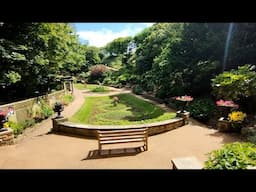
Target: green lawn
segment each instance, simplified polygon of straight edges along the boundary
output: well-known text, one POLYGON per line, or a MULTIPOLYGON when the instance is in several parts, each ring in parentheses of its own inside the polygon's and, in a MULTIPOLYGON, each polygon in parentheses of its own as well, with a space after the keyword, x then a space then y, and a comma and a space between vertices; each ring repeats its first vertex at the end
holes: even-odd
POLYGON ((86 84, 79 83, 75 83, 74 86, 76 89, 82 90, 86 89, 86 84))
POLYGON ((109 91, 108 87, 104 86, 102 86, 94 84, 85 84, 78 83, 74 84, 75 88, 79 89, 80 90, 88 89, 92 92, 109 92, 109 91))
POLYGON ((114 96, 94 97, 87 97, 84 103, 81 108, 77 111, 75 115, 70 118, 71 123, 72 122, 96 125, 123 125, 140 124, 156 122, 171 119, 176 117, 176 113, 172 113, 164 111, 163 109, 155 105, 143 100, 137 98, 129 94, 119 94, 121 95, 116 95, 119 99, 119 103, 114 107, 113 100, 114 96))

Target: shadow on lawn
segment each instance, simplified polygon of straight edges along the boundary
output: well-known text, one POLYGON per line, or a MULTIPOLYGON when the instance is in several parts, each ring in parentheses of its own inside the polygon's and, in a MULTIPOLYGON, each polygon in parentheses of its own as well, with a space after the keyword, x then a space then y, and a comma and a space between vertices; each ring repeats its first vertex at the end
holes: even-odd
MULTIPOLYGON (((118 95, 110 96, 111 100, 112 98, 117 96, 119 99, 118 103, 120 103, 131 108, 128 110, 132 112, 132 115, 124 117, 123 119, 125 119, 129 121, 138 121, 150 119, 156 118, 164 114, 165 112, 164 110, 153 104, 142 100, 143 104, 142 105, 145 103, 143 102, 147 103, 148 107, 143 107, 136 105, 136 102, 133 102, 125 97, 126 94, 122 94, 118 95)), ((135 99, 140 100, 142 99, 135 98, 135 99)))
POLYGON ((86 158, 82 159, 81 161, 85 160, 98 159, 107 158, 116 157, 129 156, 138 155, 136 154, 140 153, 144 151, 143 149, 140 149, 144 147, 134 147, 130 148, 126 148, 110 149, 103 149, 101 152, 101 154, 99 154, 99 150, 93 150, 89 151, 89 152, 86 158))

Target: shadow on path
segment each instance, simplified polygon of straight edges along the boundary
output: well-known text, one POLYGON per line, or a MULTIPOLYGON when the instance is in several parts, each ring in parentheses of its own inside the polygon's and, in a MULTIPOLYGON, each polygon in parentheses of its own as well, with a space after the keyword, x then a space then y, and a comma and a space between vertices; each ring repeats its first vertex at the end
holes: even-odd
POLYGON ((127 148, 109 149, 105 149, 101 151, 101 154, 99 154, 99 150, 93 150, 89 151, 89 152, 86 158, 82 159, 81 161, 85 160, 96 159, 106 158, 115 157, 128 156, 137 155, 139 153, 143 152, 144 150, 140 149, 144 147, 134 147, 132 148, 127 148))
POLYGON ((214 132, 216 133, 212 133, 208 134, 208 135, 216 137, 222 138, 222 139, 221 143, 226 144, 224 143, 229 143, 239 141, 239 142, 243 141, 241 135, 238 133, 228 133, 218 132, 214 132))

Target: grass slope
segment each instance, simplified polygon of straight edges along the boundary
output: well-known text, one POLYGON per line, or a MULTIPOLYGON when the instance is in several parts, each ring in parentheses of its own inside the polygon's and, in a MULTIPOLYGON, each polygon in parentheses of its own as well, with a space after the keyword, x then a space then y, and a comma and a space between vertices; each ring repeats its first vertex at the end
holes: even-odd
POLYGON ((85 84, 78 83, 74 84, 75 88, 80 90, 84 90, 87 89, 91 91, 92 92, 102 92, 106 93, 104 92, 109 92, 109 91, 108 87, 104 86, 102 86, 94 84, 85 84))
POLYGON ((129 94, 119 94, 121 95, 116 95, 119 99, 119 103, 114 107, 113 100, 114 96, 94 97, 87 97, 83 105, 77 112, 74 116, 72 116, 70 120, 73 122, 89 124, 96 125, 123 125, 140 124, 156 122, 170 119, 174 118, 177 114, 164 111, 163 109, 153 104, 146 101, 140 99, 129 94))

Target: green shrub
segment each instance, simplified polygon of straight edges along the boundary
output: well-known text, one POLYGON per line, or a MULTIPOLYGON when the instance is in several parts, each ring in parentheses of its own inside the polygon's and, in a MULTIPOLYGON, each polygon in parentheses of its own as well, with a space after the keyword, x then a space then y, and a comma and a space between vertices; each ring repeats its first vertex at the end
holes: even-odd
POLYGON ((32 118, 36 120, 37 121, 42 121, 40 120, 45 119, 52 115, 54 113, 52 108, 42 99, 41 98, 39 102, 34 104, 32 108, 32 118))
POLYGON ((15 136, 16 138, 17 135, 22 134, 23 131, 25 127, 24 128, 24 123, 18 123, 10 121, 8 123, 8 127, 10 127, 12 129, 15 136))
POLYGON ((234 142, 236 143, 225 144, 221 149, 212 151, 212 152, 208 154, 208 159, 205 163, 205 169, 246 169, 248 165, 249 166, 255 166, 256 164, 256 148, 255 144, 250 143, 246 143, 234 142))
POLYGON ((107 92, 108 90, 103 86, 98 86, 94 88, 90 91, 95 92, 107 92))
POLYGON ((143 93, 143 90, 141 86, 140 85, 136 85, 132 88, 132 92, 139 95, 143 93))
POLYGON ((42 114, 43 118, 47 118, 53 114, 54 113, 52 108, 47 104, 46 103, 44 100, 40 100, 40 105, 42 112, 42 114))
POLYGON ((22 134, 25 128, 30 127, 34 125, 35 125, 35 120, 33 119, 29 119, 31 120, 26 120, 22 122, 18 122, 8 121, 8 128, 9 126, 12 130, 13 128, 13 132, 14 134, 16 138, 18 136, 16 135, 22 134))
POLYGON ((245 65, 237 68, 237 70, 234 69, 230 70, 232 71, 224 72, 218 75, 213 79, 212 78, 212 83, 213 93, 219 98, 220 98, 231 100, 235 100, 233 101, 239 100, 244 97, 245 98, 249 97, 250 96, 256 96, 256 88, 255 90, 256 82, 256 77, 255 66, 247 65, 245 65))
POLYGON ((35 124, 35 120, 33 119, 28 119, 30 120, 25 120, 24 123, 25 128, 34 126, 35 124))
POLYGON ((247 139, 249 142, 256 144, 256 135, 250 135, 252 136, 248 136, 247 139))
POLYGON ((40 106, 40 104, 36 103, 32 106, 31 112, 32 114, 32 118, 37 119, 38 119, 38 120, 43 118, 43 114, 42 110, 40 106))
POLYGON ((204 122, 209 120, 214 114, 217 110, 215 103, 210 99, 206 98, 201 98, 203 99, 196 99, 189 103, 187 107, 186 108, 187 111, 189 111, 192 117, 199 120, 204 122))

